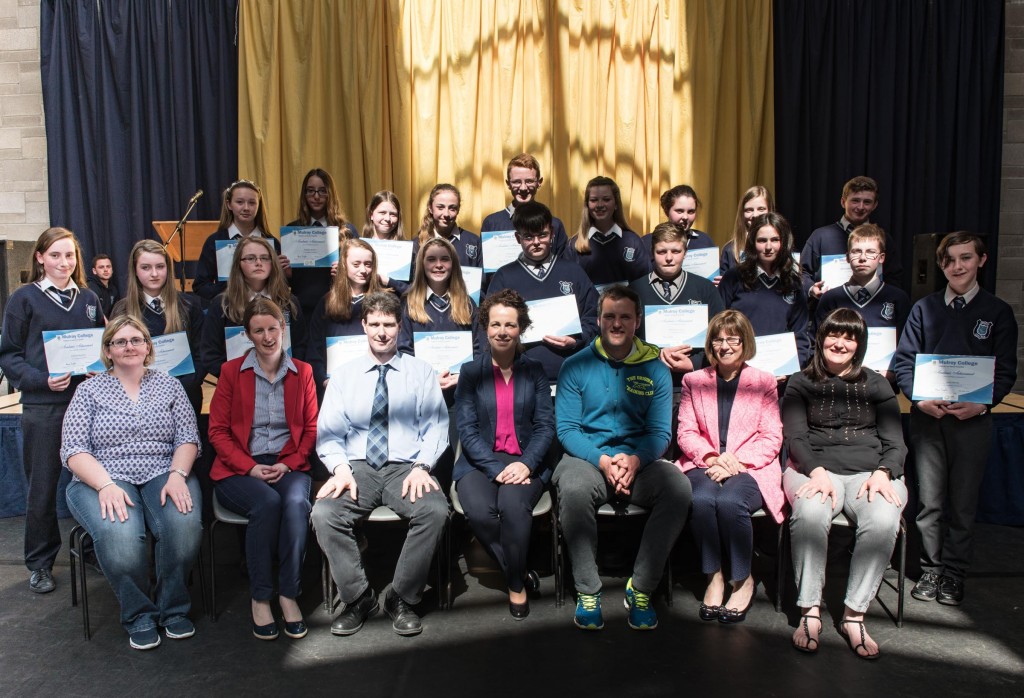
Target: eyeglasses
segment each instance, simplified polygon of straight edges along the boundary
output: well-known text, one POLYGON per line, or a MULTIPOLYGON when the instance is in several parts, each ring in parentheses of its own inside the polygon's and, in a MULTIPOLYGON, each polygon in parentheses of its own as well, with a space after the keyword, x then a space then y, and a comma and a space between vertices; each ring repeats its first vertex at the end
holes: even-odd
POLYGON ((522 180, 516 179, 514 180, 510 180, 509 183, 512 187, 523 187, 532 188, 538 186, 538 181, 535 179, 530 179, 522 180))
POLYGON ((712 347, 719 348, 726 344, 731 347, 739 347, 743 342, 742 338, 737 336, 730 336, 723 338, 714 338, 711 343, 712 347))
POLYGON ((306 187, 305 192, 306 196, 310 197, 317 196, 323 197, 327 196, 328 192, 327 188, 321 187, 322 188, 306 187))
POLYGON ((269 264, 272 258, 267 255, 247 255, 240 258, 240 261, 245 263, 252 264, 258 262, 264 264, 269 264))
POLYGON ((850 258, 863 258, 872 261, 878 259, 881 253, 875 250, 871 250, 869 251, 858 251, 849 253, 850 258))
POLYGON ((137 336, 130 339, 121 338, 107 342, 107 347, 115 347, 118 349, 125 349, 129 343, 133 347, 139 347, 146 344, 147 340, 143 337, 137 336))
POLYGON ((524 242, 529 243, 535 241, 541 241, 549 239, 552 234, 546 231, 539 233, 532 233, 520 234, 520 239, 524 242))

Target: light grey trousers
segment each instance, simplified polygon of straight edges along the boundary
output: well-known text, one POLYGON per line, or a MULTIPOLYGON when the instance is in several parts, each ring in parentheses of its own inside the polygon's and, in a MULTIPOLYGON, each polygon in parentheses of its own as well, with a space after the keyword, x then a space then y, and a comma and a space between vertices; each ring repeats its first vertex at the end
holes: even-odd
POLYGON ((872 473, 868 472, 851 475, 828 473, 836 493, 835 510, 831 498, 821 503, 820 495, 796 498, 795 493, 809 478, 792 469, 786 469, 783 478, 784 490, 792 511, 790 518, 791 545, 795 579, 798 590, 797 604, 804 609, 821 604, 827 558, 828 535, 835 515, 842 512, 855 527, 855 545, 851 560, 845 600, 845 605, 855 612, 865 612, 876 594, 894 547, 902 509, 907 500, 907 490, 902 480, 896 480, 892 484, 903 506, 897 507, 876 494, 870 503, 866 494, 858 499, 856 494, 872 473))

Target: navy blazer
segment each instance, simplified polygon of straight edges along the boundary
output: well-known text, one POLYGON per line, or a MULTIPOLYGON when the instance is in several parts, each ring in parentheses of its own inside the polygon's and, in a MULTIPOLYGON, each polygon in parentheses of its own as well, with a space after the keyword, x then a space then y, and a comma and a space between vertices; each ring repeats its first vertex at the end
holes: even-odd
MULTIPOLYGON (((462 449, 459 460, 455 463, 453 477, 455 481, 474 469, 480 470, 493 480, 506 467, 505 463, 494 455, 496 424, 496 395, 492 361, 488 350, 474 360, 463 364, 455 392, 455 416, 462 449)), ((514 417, 516 435, 523 453, 518 459, 530 468, 532 477, 539 477, 545 483, 550 479, 552 466, 547 454, 555 437, 554 415, 549 382, 543 367, 540 363, 520 354, 513 363, 514 417)))

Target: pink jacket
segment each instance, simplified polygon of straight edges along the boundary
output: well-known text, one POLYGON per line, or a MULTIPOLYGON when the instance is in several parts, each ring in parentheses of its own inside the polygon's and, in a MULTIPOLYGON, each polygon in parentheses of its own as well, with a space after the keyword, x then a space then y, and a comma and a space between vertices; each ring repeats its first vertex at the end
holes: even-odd
MULTIPOLYGON (((729 422, 727 449, 745 465, 758 486, 768 511, 778 524, 783 520, 784 495, 781 484, 781 470, 778 456, 783 442, 782 424, 780 419, 776 378, 767 372, 745 365, 739 377, 739 383, 729 422)), ((716 374, 715 368, 709 367, 684 375, 678 418, 678 443, 683 454, 677 465, 684 473, 695 468, 705 468, 704 459, 709 454, 719 454, 719 434, 716 374)))

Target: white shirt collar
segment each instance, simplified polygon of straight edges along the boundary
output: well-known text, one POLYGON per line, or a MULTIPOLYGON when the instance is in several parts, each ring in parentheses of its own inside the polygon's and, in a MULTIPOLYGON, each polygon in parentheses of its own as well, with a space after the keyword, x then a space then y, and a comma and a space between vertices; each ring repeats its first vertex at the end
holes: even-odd
POLYGON ((62 290, 66 291, 71 289, 80 290, 73 280, 69 278, 68 285, 63 289, 59 289, 49 278, 44 275, 40 280, 36 282, 37 286, 44 291, 51 287, 57 290, 62 290))
POLYGON ((460 238, 461 229, 457 225, 450 238, 446 238, 442 235, 439 232, 435 231, 435 238, 440 239, 450 239, 459 240, 460 238))
POLYGON ((152 305, 153 301, 158 299, 162 301, 159 296, 155 297, 150 295, 147 293, 143 292, 144 297, 147 305, 152 305))
MULTIPOLYGON (((621 239, 624 233, 617 223, 614 223, 607 233, 603 233, 607 235, 613 234, 616 235, 621 239)), ((588 240, 598 234, 603 234, 595 226, 591 226, 587 232, 588 240)))
MULTIPOLYGON (((965 301, 968 305, 978 293, 980 288, 979 284, 975 281, 974 286, 962 295, 965 301)), ((944 297, 945 304, 949 306, 958 295, 961 295, 956 293, 947 285, 944 297)))
MULTIPOLYGON (((233 222, 227 229, 230 240, 243 237, 243 235, 237 226, 233 222)), ((257 226, 252 232, 249 237, 264 237, 262 232, 257 226)))

